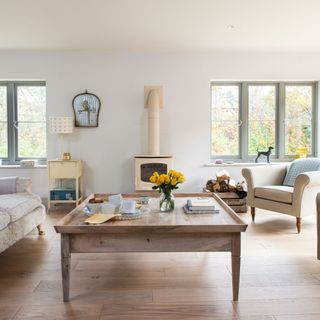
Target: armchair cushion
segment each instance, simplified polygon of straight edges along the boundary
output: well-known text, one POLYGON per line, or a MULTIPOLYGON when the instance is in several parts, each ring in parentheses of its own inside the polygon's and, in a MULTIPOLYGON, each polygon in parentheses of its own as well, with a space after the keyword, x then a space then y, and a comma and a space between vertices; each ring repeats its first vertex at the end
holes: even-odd
POLYGON ((16 221, 29 213, 41 205, 41 199, 38 195, 26 193, 16 193, 14 194, 0 195, 0 211, 8 214, 10 218, 10 222, 16 221))
POLYGON ((285 203, 292 204, 293 200, 293 187, 285 186, 277 186, 274 185, 270 186, 266 186, 256 187, 254 191, 255 197, 273 201, 285 203))
POLYGON ((9 217, 8 213, 4 212, 0 212, 0 231, 7 227, 10 222, 10 215, 9 217))
POLYGON ((320 159, 316 158, 308 158, 304 159, 299 159, 292 162, 283 182, 283 185, 293 187, 295 183, 295 181, 299 174, 306 172, 318 171, 320 168, 320 159))

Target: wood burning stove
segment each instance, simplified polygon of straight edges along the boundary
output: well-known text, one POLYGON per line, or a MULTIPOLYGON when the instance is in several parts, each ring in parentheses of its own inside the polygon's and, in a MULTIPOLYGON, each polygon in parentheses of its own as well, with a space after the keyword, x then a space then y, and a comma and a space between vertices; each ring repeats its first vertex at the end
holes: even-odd
POLYGON ((141 155, 135 156, 135 187, 136 191, 147 190, 152 190, 153 184, 148 180, 155 171, 161 174, 165 174, 172 168, 173 164, 172 156, 168 155, 161 155, 160 152, 159 119, 159 112, 163 105, 163 98, 162 96, 163 90, 161 86, 146 86, 144 89, 144 102, 145 106, 148 110, 148 155, 141 155))
POLYGON ((135 157, 135 188, 137 191, 146 190, 152 190, 153 184, 148 180, 156 170, 159 174, 164 174, 168 172, 172 168, 172 164, 173 160, 171 156, 154 156, 142 155, 135 157))

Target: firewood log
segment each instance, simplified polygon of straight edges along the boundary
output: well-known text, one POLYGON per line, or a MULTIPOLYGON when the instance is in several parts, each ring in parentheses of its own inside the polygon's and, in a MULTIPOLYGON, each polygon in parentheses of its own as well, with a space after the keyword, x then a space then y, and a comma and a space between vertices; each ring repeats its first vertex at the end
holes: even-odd
POLYGON ((216 174, 216 178, 218 182, 221 182, 225 180, 229 180, 230 178, 230 174, 225 170, 223 170, 221 171, 216 174))

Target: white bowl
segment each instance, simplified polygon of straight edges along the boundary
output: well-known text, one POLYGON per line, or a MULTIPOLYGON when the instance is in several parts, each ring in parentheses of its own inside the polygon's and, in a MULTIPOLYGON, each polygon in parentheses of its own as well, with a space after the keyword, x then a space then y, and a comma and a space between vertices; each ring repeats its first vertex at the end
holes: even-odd
POLYGON ((91 214, 97 213, 101 211, 101 203, 89 203, 88 202, 87 207, 91 214))

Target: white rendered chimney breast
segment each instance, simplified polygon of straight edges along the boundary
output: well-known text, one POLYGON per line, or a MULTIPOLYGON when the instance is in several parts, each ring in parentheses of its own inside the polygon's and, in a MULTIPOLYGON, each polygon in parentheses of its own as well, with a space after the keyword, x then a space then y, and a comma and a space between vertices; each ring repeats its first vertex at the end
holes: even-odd
POLYGON ((145 88, 144 92, 145 96, 145 107, 148 108, 148 155, 160 155, 160 144, 159 121, 159 111, 163 106, 162 91, 162 87, 153 87, 149 86, 145 88))

